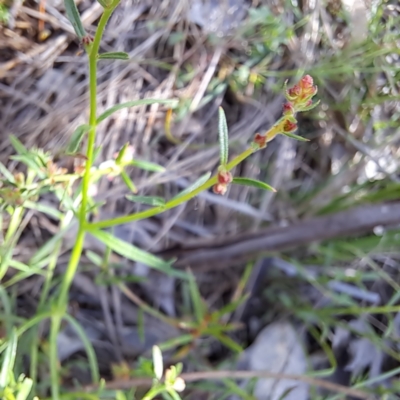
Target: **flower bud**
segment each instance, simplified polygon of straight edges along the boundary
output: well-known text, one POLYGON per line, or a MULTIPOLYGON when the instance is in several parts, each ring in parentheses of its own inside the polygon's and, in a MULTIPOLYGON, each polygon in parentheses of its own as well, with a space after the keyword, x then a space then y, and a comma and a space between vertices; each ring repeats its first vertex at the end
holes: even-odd
POLYGON ((173 389, 178 392, 182 392, 185 388, 186 386, 184 381, 181 377, 177 377, 173 385, 173 389))
POLYGON ((218 183, 222 184, 226 184, 224 185, 231 183, 233 179, 232 174, 228 171, 220 170, 217 175, 217 177, 218 183))
POLYGON ((260 149, 266 147, 267 139, 267 137, 260 134, 261 133, 256 133, 254 137, 254 143, 258 145, 260 149))
POLYGON ((286 99, 289 101, 295 102, 298 98, 301 95, 302 91, 299 85, 294 85, 293 87, 288 89, 286 92, 286 99))
POLYGON ((283 115, 293 115, 295 112, 295 110, 292 104, 293 103, 288 102, 283 104, 283 115))
POLYGON ((218 183, 213 186, 213 191, 215 194, 224 195, 226 193, 227 189, 227 185, 225 184, 218 183))
POLYGON ((309 89, 313 87, 313 79, 310 75, 306 75, 300 80, 299 85, 302 89, 309 89))
POLYGON ((293 132, 297 130, 297 125, 296 123, 289 120, 286 120, 283 125, 283 130, 285 133, 289 133, 293 132))

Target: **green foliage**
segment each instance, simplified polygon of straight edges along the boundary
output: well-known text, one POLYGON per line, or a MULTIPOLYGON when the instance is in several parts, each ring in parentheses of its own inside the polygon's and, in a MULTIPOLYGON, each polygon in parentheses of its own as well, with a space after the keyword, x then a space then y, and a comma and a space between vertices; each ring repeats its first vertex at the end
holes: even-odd
MULTIPOLYGON (((82 397, 93 398, 103 395, 105 382, 100 380, 99 367, 93 346, 84 329, 68 312, 70 287, 79 266, 83 266, 82 255, 86 236, 90 235, 104 247, 104 255, 87 251, 87 257, 100 272, 94 282, 103 285, 115 283, 139 308, 138 328, 143 339, 145 333, 142 313, 147 313, 182 330, 181 334, 153 348, 153 364, 143 362, 140 372, 152 378, 152 386, 142 399, 149 400, 161 395, 165 398, 179 400, 179 393, 186 387, 182 377, 182 364, 177 364, 165 369, 161 350, 175 350, 178 358, 188 354, 197 344, 199 338, 213 338, 235 353, 243 349, 231 336, 231 332, 238 328, 237 324, 227 322, 227 318, 246 298, 243 284, 249 278, 247 268, 240 293, 228 304, 218 310, 211 309, 203 299, 194 275, 175 268, 173 260, 167 261, 118 238, 111 232, 103 229, 154 216, 185 203, 202 192, 220 184, 227 185, 231 182, 268 190, 275 190, 261 181, 231 176, 231 171, 258 149, 251 142, 242 153, 229 159, 229 146, 228 129, 224 111, 220 107, 218 130, 220 149, 220 168, 214 175, 207 173, 197 179, 183 191, 168 201, 161 197, 136 195, 137 189, 128 171, 133 168, 161 174, 167 171, 164 167, 148 160, 135 159, 133 149, 127 142, 113 159, 95 164, 101 149, 95 146, 97 125, 124 108, 160 104, 171 110, 177 108, 178 119, 191 108, 191 101, 171 99, 139 99, 115 105, 97 115, 97 65, 102 60, 129 60, 129 54, 121 52, 100 53, 100 43, 107 23, 120 0, 98 0, 103 9, 93 38, 87 34, 81 20, 79 11, 74 0, 65 0, 65 10, 79 40, 87 52, 89 67, 89 120, 74 131, 64 153, 56 156, 71 156, 80 161, 73 172, 57 167, 55 155, 36 148, 26 148, 16 136, 9 136, 16 153, 11 159, 19 166, 11 172, 6 165, 0 164, 0 227, 3 228, 3 212, 8 220, 0 247, 0 297, 4 311, 0 316, 0 322, 5 324, 8 336, 0 344, 1 363, 0 374, 0 395, 7 400, 24 400, 32 397, 31 391, 46 395, 51 392, 51 399, 82 397), (176 278, 188 294, 188 318, 170 318, 147 304, 130 291, 126 283, 139 281, 135 276, 113 276, 110 269, 118 265, 111 256, 115 255, 150 267, 168 276, 176 278), (99 386, 97 394, 63 393, 63 368, 59 364, 57 344, 61 327, 65 322, 74 328, 85 350, 93 384, 99 386), (90 217, 101 206, 92 195, 91 187, 104 177, 121 179, 132 194, 125 195, 128 200, 149 206, 142 211, 105 221, 91 222, 90 217), (25 224, 26 210, 44 213, 59 224, 59 231, 47 240, 29 259, 22 262, 14 258, 15 247, 19 244, 25 224), (40 276, 43 283, 36 314, 27 319, 12 314, 11 299, 6 290, 33 275, 40 276), (54 276, 63 248, 63 238, 76 227, 74 241, 64 273, 60 276, 54 276), (30 377, 14 378, 19 365, 19 351, 30 356, 30 377), (45 341, 39 342, 39 324, 49 319, 49 334, 45 341), (50 382, 38 385, 39 373, 43 367, 42 358, 47 362, 46 376, 50 374, 50 382), (57 202, 53 207, 38 201, 49 192, 57 202), (14 273, 7 275, 11 267, 14 273)), ((250 41, 250 61, 237 68, 233 75, 233 80, 262 84, 261 58, 278 50, 278 46, 287 39, 288 30, 275 20, 267 8, 261 7, 258 14, 251 12, 242 34, 250 41), (267 36, 267 30, 276 34, 267 36)), ((200 104, 202 106, 227 89, 228 83, 214 78, 200 104)), ((116 399, 123 400, 132 396, 118 389, 114 394, 116 399)), ((183 83, 194 74, 189 67, 187 75, 181 74, 177 80, 183 83)), ((183 39, 178 33, 170 38, 170 43, 177 43, 183 39)), ((229 382, 232 393, 240 393, 240 389, 229 382)), ((266 134, 274 133, 274 125, 266 134)), ((0 10, 0 20, 4 11, 3 6, 0 10)))
POLYGON ((75 32, 79 39, 83 39, 86 35, 86 32, 81 21, 78 9, 74 0, 64 0, 65 7, 68 18, 72 25, 75 31, 75 32))
POLYGON ((0 3, 0 25, 5 25, 8 23, 9 17, 9 10, 6 6, 5 4, 0 3))

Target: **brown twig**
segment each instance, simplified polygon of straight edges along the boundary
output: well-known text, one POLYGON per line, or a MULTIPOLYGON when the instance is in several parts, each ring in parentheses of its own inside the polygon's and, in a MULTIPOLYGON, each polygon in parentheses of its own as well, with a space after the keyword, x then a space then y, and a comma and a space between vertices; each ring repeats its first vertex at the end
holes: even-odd
MULTIPOLYGON (((340 393, 360 399, 373 399, 373 396, 363 391, 347 387, 328 381, 300 375, 276 373, 265 371, 200 371, 202 372, 181 373, 181 378, 186 382, 193 382, 205 380, 240 379, 263 378, 263 379, 270 378, 278 380, 285 379, 297 381, 322 388, 330 391, 340 393)), ((106 388, 110 390, 125 390, 133 387, 144 386, 150 387, 152 383, 152 379, 140 378, 135 378, 128 380, 115 380, 106 384, 106 388)), ((85 390, 90 391, 97 389, 94 386, 88 386, 85 390)))
POLYGON ((262 252, 281 251, 318 241, 322 241, 339 237, 347 237, 372 231, 376 226, 387 227, 392 227, 400 224, 400 202, 361 206, 330 215, 313 218, 284 227, 271 227, 253 232, 246 233, 220 239, 216 238, 201 241, 197 241, 192 244, 188 243, 179 248, 175 248, 164 251, 159 254, 165 257, 177 257, 178 261, 174 265, 180 267, 202 268, 202 270, 228 267, 238 262, 242 262, 247 258, 252 257, 256 254, 262 252))

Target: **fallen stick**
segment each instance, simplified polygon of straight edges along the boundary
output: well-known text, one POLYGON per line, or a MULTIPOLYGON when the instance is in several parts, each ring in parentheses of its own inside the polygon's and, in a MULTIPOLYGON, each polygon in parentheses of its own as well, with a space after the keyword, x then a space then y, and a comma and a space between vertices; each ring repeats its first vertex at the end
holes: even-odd
POLYGON ((260 252, 283 251, 296 247, 339 237, 348 237, 367 233, 379 226, 384 228, 395 227, 400 224, 400 201, 382 204, 368 205, 358 207, 325 216, 317 217, 298 222, 285 227, 270 227, 256 231, 232 236, 190 242, 182 246, 164 250, 158 254, 164 257, 178 257, 174 265, 180 267, 201 268, 203 270, 221 268, 242 262, 260 252))

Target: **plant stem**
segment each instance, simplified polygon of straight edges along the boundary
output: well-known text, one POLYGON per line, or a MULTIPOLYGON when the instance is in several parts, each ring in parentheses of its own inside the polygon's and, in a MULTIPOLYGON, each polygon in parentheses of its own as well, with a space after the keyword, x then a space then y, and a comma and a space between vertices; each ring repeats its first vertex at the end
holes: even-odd
POLYGON ((109 7, 105 9, 100 19, 93 42, 90 48, 88 57, 89 65, 89 90, 90 96, 89 105, 90 107, 88 141, 86 154, 87 160, 85 166, 85 171, 82 184, 82 200, 79 212, 79 226, 77 236, 65 274, 62 282, 57 304, 57 308, 55 312, 52 316, 52 322, 50 332, 50 367, 52 400, 59 400, 59 389, 58 376, 59 378, 58 363, 57 338, 63 316, 66 311, 69 289, 77 269, 83 248, 87 218, 87 206, 89 199, 90 171, 93 163, 93 158, 95 145, 96 133, 97 95, 97 69, 98 53, 102 36, 106 25, 109 19, 120 0, 114 0, 109 7))
MULTIPOLYGON (((217 183, 217 175, 214 175, 202 185, 185 195, 167 202, 165 205, 151 208, 147 210, 129 215, 92 223, 90 224, 90 228, 94 228, 97 229, 113 227, 114 226, 148 218, 161 213, 169 209, 175 208, 181 204, 186 202, 202 192, 208 189, 217 183)), ((255 151, 251 146, 232 160, 226 167, 227 170, 231 170, 249 156, 255 151)))

